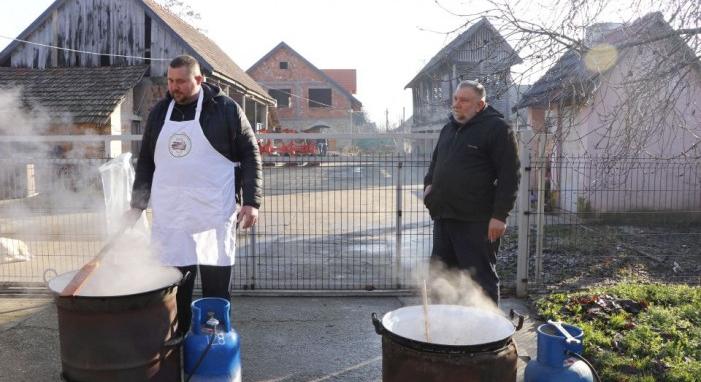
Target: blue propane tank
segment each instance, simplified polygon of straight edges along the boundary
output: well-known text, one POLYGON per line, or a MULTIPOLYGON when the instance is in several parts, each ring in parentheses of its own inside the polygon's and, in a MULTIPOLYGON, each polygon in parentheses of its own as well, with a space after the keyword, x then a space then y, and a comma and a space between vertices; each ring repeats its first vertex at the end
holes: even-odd
POLYGON ((230 302, 221 298, 203 298, 192 302, 192 323, 184 342, 184 369, 188 382, 241 382, 240 352, 240 343, 238 334, 231 328, 230 319, 230 302))
POLYGON ((537 328, 537 359, 529 362, 525 370, 524 377, 524 382, 594 382, 593 370, 583 361, 567 353, 571 352, 581 355, 584 348, 583 343, 583 330, 575 326, 549 321, 549 323, 541 325, 537 328))

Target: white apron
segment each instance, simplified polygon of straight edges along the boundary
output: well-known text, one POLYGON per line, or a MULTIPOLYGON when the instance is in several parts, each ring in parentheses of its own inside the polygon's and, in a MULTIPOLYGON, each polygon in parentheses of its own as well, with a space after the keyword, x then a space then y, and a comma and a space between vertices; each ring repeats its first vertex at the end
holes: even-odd
POLYGON ((235 196, 235 164, 213 148, 205 136, 199 121, 203 99, 203 91, 199 92, 195 117, 192 121, 175 122, 170 120, 175 102, 170 103, 163 127, 157 139, 154 156, 155 170, 151 191, 151 205, 153 213, 152 243, 163 264, 172 266, 205 265, 228 266, 234 264, 236 211, 235 196))

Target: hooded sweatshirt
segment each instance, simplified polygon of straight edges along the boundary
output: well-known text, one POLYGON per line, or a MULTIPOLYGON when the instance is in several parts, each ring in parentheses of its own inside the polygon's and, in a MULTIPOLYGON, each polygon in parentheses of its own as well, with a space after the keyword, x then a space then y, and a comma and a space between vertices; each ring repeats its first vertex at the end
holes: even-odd
POLYGON ((427 173, 424 179, 424 186, 433 185, 431 190, 424 200, 432 219, 445 218, 472 222, 487 221, 494 218, 505 222, 510 210, 513 208, 520 177, 517 147, 513 131, 500 113, 489 105, 464 124, 458 123, 451 114, 450 120, 442 129, 427 173))

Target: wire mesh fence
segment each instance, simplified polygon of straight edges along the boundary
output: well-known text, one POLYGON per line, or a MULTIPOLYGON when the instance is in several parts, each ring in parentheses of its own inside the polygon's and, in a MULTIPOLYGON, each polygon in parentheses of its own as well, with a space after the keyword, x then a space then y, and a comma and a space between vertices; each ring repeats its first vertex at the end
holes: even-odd
MULTIPOLYGON (((236 262, 231 287, 236 290, 321 291, 397 290, 412 287, 425 273, 432 246, 432 223, 423 205, 423 178, 429 162, 433 136, 415 141, 382 137, 371 152, 317 155, 265 156, 263 204, 256 229, 238 232, 236 262)), ((527 214, 528 285, 533 290, 572 289, 624 279, 701 284, 701 164, 699 160, 616 159, 566 158, 555 160, 534 159, 521 170, 527 182, 528 205, 514 209, 512 216, 527 214)), ((5 156, 0 159, 0 284, 7 288, 30 290, 44 288, 46 278, 81 267, 101 248, 107 235, 105 203, 98 167, 109 159, 66 159, 5 156)), ((507 294, 516 285, 518 248, 517 219, 511 219, 497 259, 503 289, 507 294)))
POLYGON ((267 161, 264 170, 265 187, 264 208, 255 231, 255 245, 244 246, 239 253, 239 272, 248 274, 248 284, 242 286, 266 289, 392 289, 405 287, 430 253, 431 223, 422 206, 423 174, 428 164, 426 158, 408 157, 396 155, 368 155, 355 157, 319 158, 274 158, 267 161))
MULTIPOLYGON (((264 156, 264 199, 257 226, 252 230, 239 230, 237 237, 237 257, 232 276, 232 288, 238 290, 356 290, 401 289, 413 284, 414 277, 424 271, 430 251, 431 223, 422 203, 423 177, 429 161, 426 155, 397 154, 395 141, 383 137, 385 153, 308 156, 264 156)), ((23 289, 44 287, 46 280, 58 274, 79 268, 100 249, 107 237, 105 203, 98 168, 109 159, 23 159, 1 158, 0 181, 0 235, 8 252, 0 262, 0 283, 7 287, 23 289), (31 253, 30 260, 19 256, 19 252, 31 253)))
POLYGON ((615 282, 625 279, 646 282, 701 283, 701 160, 666 160, 647 158, 605 159, 575 157, 552 160, 536 160, 532 162, 531 175, 533 202, 531 206, 530 269, 531 286, 540 290, 555 289, 576 289, 594 284, 615 282), (540 211, 536 206, 538 195, 544 198, 540 211), (539 184, 544 189, 539 192, 539 184))

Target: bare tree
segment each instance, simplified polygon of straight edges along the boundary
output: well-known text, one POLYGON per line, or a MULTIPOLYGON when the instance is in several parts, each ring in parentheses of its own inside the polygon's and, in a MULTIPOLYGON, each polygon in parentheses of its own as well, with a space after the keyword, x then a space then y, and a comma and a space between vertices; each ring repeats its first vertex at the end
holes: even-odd
POLYGON ((206 34, 207 30, 202 27, 201 22, 202 21, 200 13, 195 10, 189 3, 188 1, 182 0, 157 0, 158 3, 199 31, 206 34))
POLYGON ((698 98, 701 93, 701 3, 697 0, 671 0, 667 1, 633 0, 611 2, 607 0, 553 0, 547 4, 523 0, 488 0, 489 6, 486 10, 465 14, 447 9, 437 0, 436 4, 450 13, 464 17, 466 26, 486 17, 510 44, 523 60, 523 64, 513 68, 514 83, 534 85, 521 98, 518 108, 524 112, 527 108, 542 113, 542 126, 535 129, 548 129, 553 137, 550 149, 554 155, 579 145, 579 154, 617 158, 641 155, 660 157, 684 157, 701 158, 701 103, 698 98), (607 23, 615 16, 618 23, 607 23), (591 107, 596 102, 603 106, 591 107))

